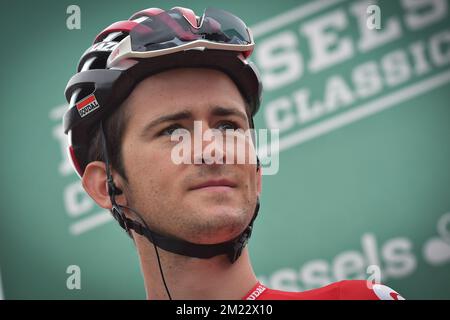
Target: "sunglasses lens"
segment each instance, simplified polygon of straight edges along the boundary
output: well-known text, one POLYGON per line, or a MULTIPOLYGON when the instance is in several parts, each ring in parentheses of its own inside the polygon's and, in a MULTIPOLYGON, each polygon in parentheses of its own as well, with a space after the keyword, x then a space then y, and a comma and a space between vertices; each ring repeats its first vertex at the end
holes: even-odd
POLYGON ((244 23, 237 17, 223 10, 218 9, 208 8, 204 13, 200 21, 200 28, 194 28, 180 12, 176 10, 172 10, 153 16, 144 19, 130 31, 131 45, 133 51, 145 52, 176 47, 197 40, 205 40, 217 43, 240 45, 252 44, 252 40, 244 23))

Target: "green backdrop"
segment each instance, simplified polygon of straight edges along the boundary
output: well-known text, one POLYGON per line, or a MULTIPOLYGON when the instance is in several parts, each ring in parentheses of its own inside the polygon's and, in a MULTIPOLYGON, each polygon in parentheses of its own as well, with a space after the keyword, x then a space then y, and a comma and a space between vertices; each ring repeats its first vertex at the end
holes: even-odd
POLYGON ((63 92, 67 81, 74 72, 79 58, 98 32, 113 22, 125 19, 138 10, 150 7, 170 8, 177 5, 193 8, 199 16, 206 6, 219 7, 237 14, 252 27, 257 45, 252 59, 259 68, 265 87, 263 105, 256 119, 257 128, 280 128, 279 173, 264 176, 261 209, 250 244, 250 252, 257 276, 270 287, 286 290, 305 290, 343 279, 369 278, 368 265, 380 265, 383 281, 409 299, 450 299, 450 1, 338 1, 334 0, 304 1, 50 1, 2 1, 1 19, 2 23, 0 131, 1 146, 0 295, 5 299, 145 299, 145 294, 137 256, 132 243, 105 211, 101 210, 83 191, 66 158, 61 116, 66 108, 63 92), (81 13, 81 29, 67 29, 67 6, 77 4, 81 13), (81 272, 81 289, 69 290, 66 285, 70 265, 79 265, 81 272), (371 32, 366 23, 375 16, 365 10, 371 4, 377 4, 381 10, 381 30, 371 32))

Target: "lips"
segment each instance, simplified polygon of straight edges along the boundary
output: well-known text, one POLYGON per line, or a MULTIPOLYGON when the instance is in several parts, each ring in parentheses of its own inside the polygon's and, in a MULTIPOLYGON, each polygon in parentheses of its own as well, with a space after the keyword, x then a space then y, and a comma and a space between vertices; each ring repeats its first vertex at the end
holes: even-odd
POLYGON ((191 188, 190 189, 190 190, 194 190, 206 188, 211 188, 216 187, 218 188, 223 187, 234 188, 237 186, 236 183, 226 179, 220 179, 216 180, 209 180, 199 184, 191 188))

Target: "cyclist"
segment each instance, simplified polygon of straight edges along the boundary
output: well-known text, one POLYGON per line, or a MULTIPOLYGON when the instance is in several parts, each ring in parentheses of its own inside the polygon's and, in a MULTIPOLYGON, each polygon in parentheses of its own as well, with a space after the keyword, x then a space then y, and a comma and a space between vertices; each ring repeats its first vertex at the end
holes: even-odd
MULTIPOLYGON (((342 281, 317 290, 295 293, 272 290, 259 283, 253 271, 246 245, 258 212, 261 189, 261 167, 250 152, 244 163, 236 163, 236 154, 217 147, 208 156, 204 151, 208 146, 203 140, 200 148, 189 153, 192 163, 180 165, 173 162, 174 134, 181 131, 194 132, 196 121, 200 121, 202 134, 213 129, 220 132, 254 129, 253 118, 260 105, 262 87, 256 68, 248 59, 254 47, 254 42, 250 31, 241 19, 223 10, 208 8, 199 18, 191 9, 176 7, 166 11, 154 8, 137 12, 127 20, 114 23, 97 35, 92 46, 81 57, 77 72, 69 81, 64 94, 71 105, 64 117, 64 129, 69 135, 69 149, 72 162, 82 180, 83 187, 99 206, 110 210, 113 216, 134 240, 140 259, 148 299, 360 299, 399 298, 398 294, 382 285, 372 286, 365 281, 342 281)), ((252 139, 240 139, 242 146, 252 148, 252 139)))

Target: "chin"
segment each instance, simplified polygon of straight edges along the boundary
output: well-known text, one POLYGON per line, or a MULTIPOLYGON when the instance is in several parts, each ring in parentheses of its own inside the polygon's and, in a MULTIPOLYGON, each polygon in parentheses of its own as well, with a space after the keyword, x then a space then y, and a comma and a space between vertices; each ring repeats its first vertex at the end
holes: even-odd
POLYGON ((236 237, 245 230, 249 222, 248 214, 241 208, 219 205, 207 207, 207 211, 203 209, 197 222, 196 234, 194 236, 196 243, 208 244, 217 243, 228 241, 236 237))

